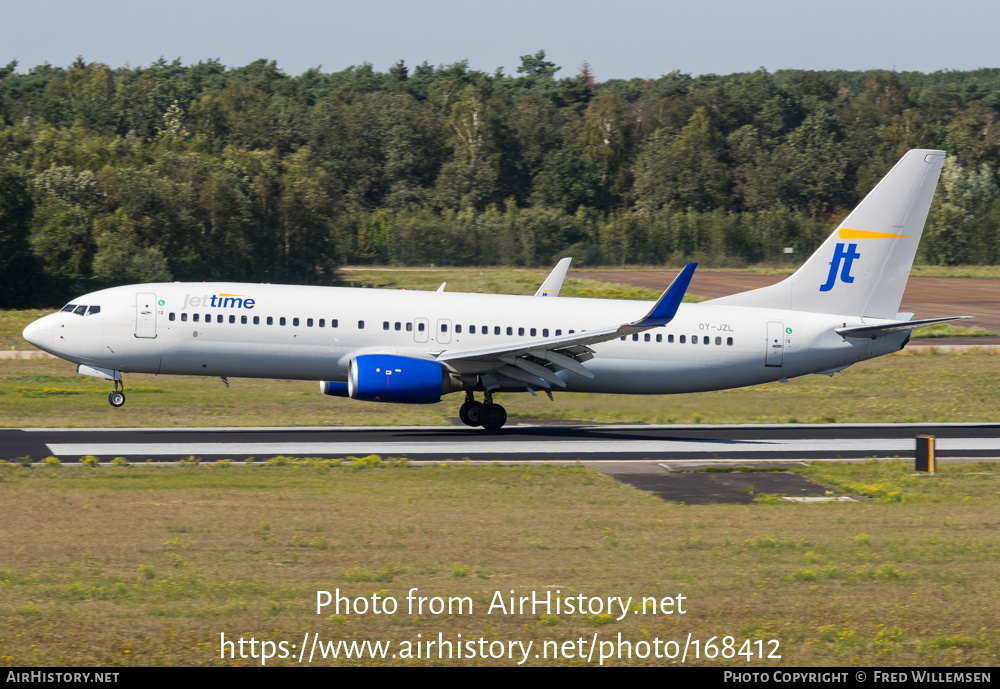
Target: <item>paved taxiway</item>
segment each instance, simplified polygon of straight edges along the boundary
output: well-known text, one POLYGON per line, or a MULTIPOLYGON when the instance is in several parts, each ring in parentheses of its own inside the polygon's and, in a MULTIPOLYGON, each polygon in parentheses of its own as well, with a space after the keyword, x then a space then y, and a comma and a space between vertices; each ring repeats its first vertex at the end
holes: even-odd
POLYGON ((339 457, 375 454, 416 460, 557 461, 613 462, 638 460, 727 462, 914 456, 916 435, 935 435, 938 458, 1000 458, 1000 423, 961 424, 696 425, 512 425, 493 435, 479 429, 448 427, 112 429, 0 429, 0 458, 8 460, 28 456, 36 461, 53 455, 68 463, 90 454, 107 461, 119 455, 131 461, 169 461, 194 455, 205 460, 225 458, 241 460, 251 456, 261 460, 276 455, 339 457))

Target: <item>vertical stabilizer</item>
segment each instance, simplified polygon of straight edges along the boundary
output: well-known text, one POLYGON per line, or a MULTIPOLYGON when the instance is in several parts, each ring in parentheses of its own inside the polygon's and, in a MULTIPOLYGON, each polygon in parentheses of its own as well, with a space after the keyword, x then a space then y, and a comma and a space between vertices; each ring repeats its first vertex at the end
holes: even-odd
POLYGON ((713 303, 757 307, 780 308, 801 311, 895 319, 945 157, 944 151, 918 149, 907 152, 902 158, 796 273, 775 285, 717 299, 713 303))

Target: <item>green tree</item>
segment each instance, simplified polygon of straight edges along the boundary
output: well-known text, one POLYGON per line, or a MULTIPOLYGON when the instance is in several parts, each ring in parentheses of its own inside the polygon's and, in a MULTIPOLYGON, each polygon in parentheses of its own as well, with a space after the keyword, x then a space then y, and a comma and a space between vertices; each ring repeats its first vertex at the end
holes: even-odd
POLYGON ((974 170, 966 170, 953 158, 946 158, 936 196, 929 215, 923 244, 924 254, 931 262, 952 265, 967 263, 997 263, 1000 252, 997 241, 1000 237, 1000 229, 997 222, 1000 218, 1000 192, 993 173, 985 164, 974 170))
POLYGON ((0 308, 22 307, 30 304, 33 290, 37 285, 37 269, 30 248, 29 237, 33 203, 24 174, 14 166, 0 160, 0 308))
POLYGON ((597 208, 605 208, 607 200, 604 188, 604 172, 595 162, 584 156, 575 148, 565 147, 549 155, 536 181, 536 195, 539 203, 543 206, 558 208, 570 214, 574 213, 582 206, 597 208))
POLYGON ((470 85, 465 90, 461 98, 452 105, 448 123, 453 133, 454 158, 443 166, 437 180, 434 196, 439 207, 459 209, 464 208, 484 209, 488 204, 497 202, 500 156, 496 143, 496 127, 495 114, 490 102, 488 94, 478 87, 470 85))
POLYGON ((724 139, 713 127, 704 108, 698 107, 688 122, 675 136, 661 129, 646 143, 637 160, 635 188, 637 207, 647 213, 665 207, 676 209, 690 208, 701 211, 727 207, 729 199, 730 174, 724 161, 725 151, 724 139))

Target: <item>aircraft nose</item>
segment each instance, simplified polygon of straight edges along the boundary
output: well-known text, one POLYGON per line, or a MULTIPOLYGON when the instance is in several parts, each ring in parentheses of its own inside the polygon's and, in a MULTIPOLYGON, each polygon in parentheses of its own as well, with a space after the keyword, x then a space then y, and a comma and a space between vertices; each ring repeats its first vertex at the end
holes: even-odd
POLYGON ((46 350, 51 348, 51 338, 52 330, 48 323, 44 322, 47 318, 42 318, 29 323, 24 329, 22 334, 24 339, 29 343, 40 349, 46 350))

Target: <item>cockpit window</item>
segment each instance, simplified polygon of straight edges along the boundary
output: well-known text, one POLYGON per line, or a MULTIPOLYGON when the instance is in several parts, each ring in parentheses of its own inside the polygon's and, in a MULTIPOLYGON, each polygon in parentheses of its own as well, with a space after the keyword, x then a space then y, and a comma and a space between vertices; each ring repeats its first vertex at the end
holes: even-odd
POLYGON ((90 305, 87 314, 88 316, 100 313, 101 307, 98 305, 90 305))
POLYGON ((79 315, 83 315, 86 313, 87 307, 88 306, 82 305, 76 307, 74 311, 74 313, 79 315))
POLYGON ((72 304, 68 304, 62 308, 61 311, 64 312, 73 312, 76 307, 76 305, 72 304))

